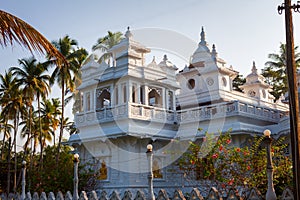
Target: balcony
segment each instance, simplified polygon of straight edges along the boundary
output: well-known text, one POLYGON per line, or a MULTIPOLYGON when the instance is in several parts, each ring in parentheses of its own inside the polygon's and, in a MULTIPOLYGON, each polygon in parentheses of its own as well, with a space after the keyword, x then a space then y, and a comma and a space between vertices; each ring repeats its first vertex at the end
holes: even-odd
POLYGON ((282 117, 286 116, 285 112, 268 108, 253 105, 237 101, 233 101, 231 102, 227 102, 215 104, 211 105, 177 111, 177 122, 191 122, 208 120, 233 116, 238 116, 236 115, 269 121, 277 124, 282 117))
POLYGON ((167 124, 174 124, 174 122, 181 123, 185 123, 198 121, 202 121, 233 116, 242 116, 250 118, 259 119, 270 122, 274 123, 278 123, 282 117, 286 116, 285 112, 268 108, 253 105, 237 101, 233 101, 231 102, 227 102, 193 108, 177 111, 173 111, 158 107, 134 103, 129 103, 120 105, 113 107, 109 107, 96 110, 96 112, 85 112, 79 113, 75 115, 75 120, 77 127, 80 127, 95 124, 103 123, 107 122, 111 122, 115 120, 130 119, 142 120, 167 124))
POLYGON ((77 127, 85 126, 95 124, 109 122, 116 120, 127 119, 134 119, 148 121, 154 121, 160 123, 166 123, 173 124, 176 118, 176 112, 168 110, 158 107, 134 103, 128 103, 113 107, 109 107, 95 110, 97 112, 82 112, 75 115, 75 120, 77 127))

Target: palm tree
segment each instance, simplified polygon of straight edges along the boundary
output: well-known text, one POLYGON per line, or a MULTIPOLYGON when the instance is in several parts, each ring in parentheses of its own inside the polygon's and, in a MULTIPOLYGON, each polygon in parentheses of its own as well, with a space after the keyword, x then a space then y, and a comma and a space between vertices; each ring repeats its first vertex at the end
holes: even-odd
MULTIPOLYGON (((15 87, 15 84, 16 80, 13 76, 11 72, 5 72, 5 74, 4 75, 0 74, 0 103, 2 107, 5 107, 7 103, 6 99, 9 99, 10 95, 10 91, 14 89, 11 88, 15 87)), ((7 115, 3 115, 1 112, 1 122, 3 119, 4 123, 4 128, 7 128, 9 119, 7 115)), ((10 135, 7 135, 7 131, 9 130, 4 130, 4 133, 2 141, 4 142, 6 138, 6 136, 10 137, 10 135)), ((1 158, 3 158, 4 145, 3 147, 2 145, 1 158)))
POLYGON ((62 54, 41 34, 31 26, 27 23, 19 18, 4 11, 0 9, 0 45, 4 47, 11 45, 15 45, 13 44, 16 43, 28 49, 32 52, 33 51, 44 54, 48 55, 50 57, 55 59, 57 65, 67 65, 67 62, 62 54))
MULTIPOLYGON (((9 120, 13 120, 13 127, 14 131, 13 140, 12 146, 14 147, 14 155, 15 153, 14 160, 15 164, 14 169, 14 192, 16 192, 17 182, 17 149, 16 151, 17 143, 17 137, 19 121, 20 118, 26 115, 26 111, 23 100, 23 95, 21 90, 19 89, 17 84, 15 84, 9 92, 9 96, 6 96, 5 99, 1 98, 6 102, 2 110, 2 114, 7 116, 9 120)), ((9 169, 10 167, 10 160, 9 162, 9 169)), ((8 187, 8 191, 9 193, 9 189, 8 187)))
MULTIPOLYGON (((268 57, 270 60, 265 63, 266 67, 262 70, 262 74, 266 79, 267 83, 268 83, 273 87, 273 91, 271 93, 275 98, 276 100, 280 98, 281 95, 286 93, 288 90, 287 80, 286 65, 287 58, 286 53, 286 44, 281 43, 280 45, 279 54, 277 54, 273 53, 268 55, 268 57)), ((296 67, 299 68, 300 66, 300 54, 298 51, 297 53, 298 47, 295 47, 295 57, 296 67)))
POLYGON ((8 119, 5 116, 1 115, 0 116, 0 132, 3 133, 2 145, 1 154, 1 160, 2 160, 6 159, 4 158, 5 152, 4 153, 5 146, 5 142, 6 138, 10 138, 10 134, 13 127, 12 125, 8 123, 8 119))
MULTIPOLYGON (((24 151, 24 157, 26 156, 28 152, 31 152, 30 158, 30 162, 31 160, 33 155, 33 149, 34 135, 36 131, 34 130, 35 124, 35 123, 34 119, 37 118, 35 115, 34 107, 32 105, 32 108, 27 109, 29 112, 27 116, 23 118, 21 122, 20 123, 20 127, 22 127, 20 131, 21 135, 21 137, 24 141, 25 138, 27 138, 23 147, 24 151)), ((27 108, 27 105, 26 106, 27 108)))
POLYGON ((59 159, 59 153, 64 129, 63 124, 64 118, 65 96, 66 92, 71 91, 72 93, 75 89, 75 83, 78 78, 78 73, 81 65, 87 54, 86 50, 77 48, 77 44, 78 44, 76 40, 72 39, 68 36, 66 36, 56 41, 53 42, 54 46, 60 51, 62 55, 64 55, 69 65, 57 65, 51 76, 51 84, 54 84, 55 80, 61 88, 61 106, 62 104, 61 116, 60 131, 58 144, 57 151, 57 164, 59 159))
POLYGON ((41 109, 43 125, 44 134, 49 134, 53 135, 53 142, 55 146, 55 132, 59 126, 60 122, 59 117, 61 114, 61 107, 60 102, 58 98, 52 98, 51 100, 47 100, 45 99, 42 103, 42 109, 41 109))
MULTIPOLYGON (((20 67, 11 67, 10 70, 17 78, 17 84, 22 86, 23 94, 29 110, 29 116, 31 116, 32 110, 32 103, 35 96, 38 104, 39 121, 40 133, 40 151, 41 149, 40 158, 40 162, 42 167, 43 144, 42 146, 42 127, 40 113, 40 97, 45 98, 48 94, 50 90, 50 87, 48 83, 50 79, 49 75, 45 74, 46 68, 43 64, 37 63, 37 59, 33 58, 19 60, 20 67)), ((31 123, 29 117, 29 126, 31 123)), ((29 127, 29 132, 30 131, 30 125, 29 127)))
POLYGON ((110 64, 109 60, 111 57, 112 56, 111 53, 108 52, 108 50, 120 42, 123 38, 123 34, 120 32, 116 32, 114 33, 110 31, 109 30, 107 35, 103 37, 98 39, 96 44, 92 47, 92 50, 101 50, 103 53, 99 60, 101 62, 104 60, 108 60, 108 64, 110 64))

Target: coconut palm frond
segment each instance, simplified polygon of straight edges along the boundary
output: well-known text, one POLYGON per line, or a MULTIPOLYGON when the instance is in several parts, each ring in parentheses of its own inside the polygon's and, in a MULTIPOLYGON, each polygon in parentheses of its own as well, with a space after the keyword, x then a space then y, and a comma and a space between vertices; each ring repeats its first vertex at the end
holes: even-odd
POLYGON ((30 25, 24 21, 19 18, 4 11, 0 9, 0 45, 4 47, 8 46, 12 46, 16 43, 26 48, 32 52, 34 51, 43 54, 48 54, 48 56, 56 59, 56 64, 60 65, 62 64, 66 64, 67 62, 64 57, 45 37, 30 25))

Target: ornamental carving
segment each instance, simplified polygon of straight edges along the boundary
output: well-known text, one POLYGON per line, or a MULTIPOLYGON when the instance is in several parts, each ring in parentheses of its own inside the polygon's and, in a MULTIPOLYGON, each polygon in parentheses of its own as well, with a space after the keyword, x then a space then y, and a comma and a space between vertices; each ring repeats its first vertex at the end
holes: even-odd
POLYGON ((211 86, 215 83, 214 82, 213 78, 209 77, 206 79, 207 84, 210 86, 211 86))
POLYGON ((96 91, 97 98, 98 96, 99 98, 102 93, 103 92, 106 90, 106 91, 110 93, 110 89, 107 87, 105 88, 98 88, 96 91))

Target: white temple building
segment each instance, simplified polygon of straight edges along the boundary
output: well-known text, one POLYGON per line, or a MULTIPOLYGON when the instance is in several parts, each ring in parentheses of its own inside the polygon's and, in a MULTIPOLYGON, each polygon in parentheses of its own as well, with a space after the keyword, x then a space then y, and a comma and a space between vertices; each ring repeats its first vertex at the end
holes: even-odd
POLYGON ((152 143, 154 156, 153 167, 155 188, 180 188, 189 186, 185 180, 183 174, 175 173, 171 170, 180 153, 172 156, 170 152, 183 152, 187 149, 189 142, 205 137, 205 132, 216 134, 230 130, 234 145, 244 145, 249 137, 262 134, 265 129, 270 129, 275 136, 289 133, 288 105, 280 101, 274 102, 274 97, 270 94, 271 88, 265 81, 264 77, 258 73, 254 62, 249 67, 249 74, 246 78, 246 83, 241 86, 242 92, 233 90, 232 81, 239 73, 231 68, 218 55, 215 45, 210 49, 205 39, 205 33, 202 28, 199 45, 191 55, 191 62, 180 71, 164 54, 162 60, 145 63, 145 56, 151 54, 151 50, 135 40, 133 35, 128 28, 123 40, 108 51, 112 54, 112 67, 104 62, 98 63, 92 55, 86 60, 82 67, 82 84, 77 88, 82 95, 82 109, 75 116, 75 123, 80 133, 70 136, 69 144, 76 146, 82 162, 89 162, 95 165, 95 170, 99 172, 99 188, 112 189, 147 189, 148 162, 145 154, 147 144, 152 143))

